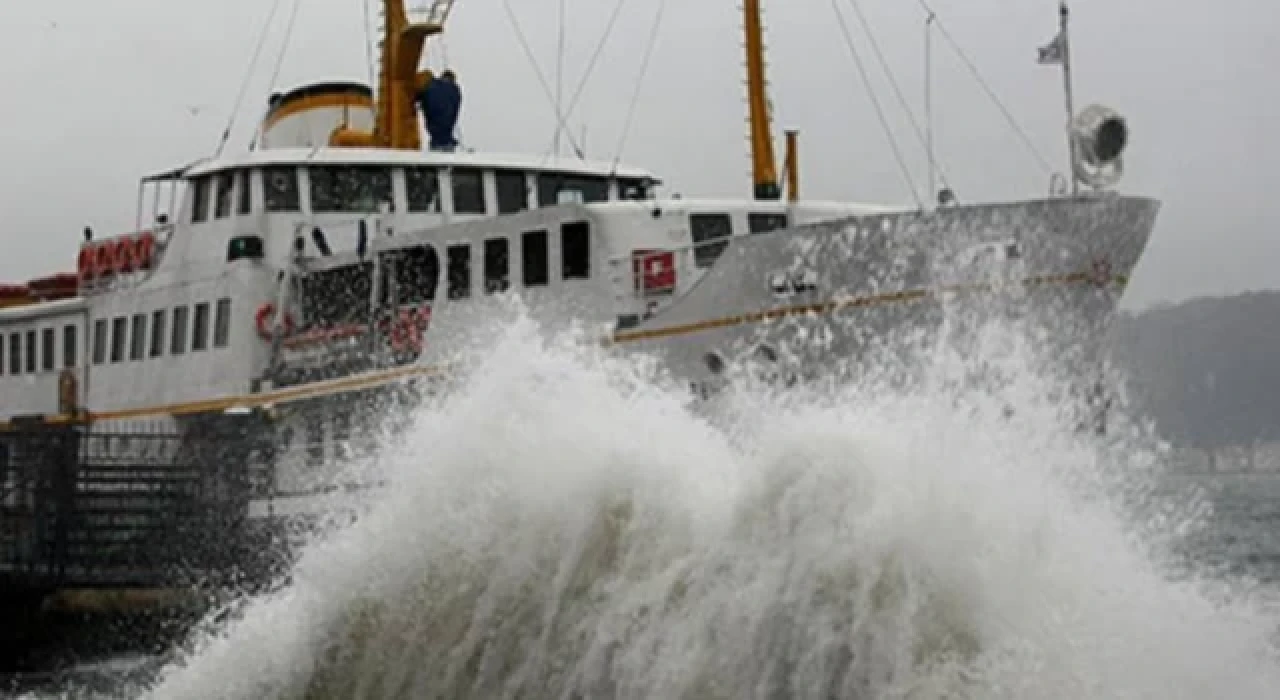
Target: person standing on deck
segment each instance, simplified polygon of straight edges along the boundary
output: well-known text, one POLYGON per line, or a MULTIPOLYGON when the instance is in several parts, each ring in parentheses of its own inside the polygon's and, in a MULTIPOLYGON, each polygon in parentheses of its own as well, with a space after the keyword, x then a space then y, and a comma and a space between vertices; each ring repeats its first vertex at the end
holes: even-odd
POLYGON ((454 134, 460 111, 462 96, 453 71, 447 69, 438 80, 429 77, 418 96, 419 107, 423 114, 430 141, 429 149, 440 151, 453 151, 459 146, 454 134))

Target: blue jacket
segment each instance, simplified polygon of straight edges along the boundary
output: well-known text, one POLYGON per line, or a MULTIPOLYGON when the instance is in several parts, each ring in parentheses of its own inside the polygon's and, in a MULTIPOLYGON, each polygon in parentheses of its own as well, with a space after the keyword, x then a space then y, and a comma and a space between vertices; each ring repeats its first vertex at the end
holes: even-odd
POLYGON ((454 135, 460 112, 461 100, 461 92, 459 86, 455 83, 439 79, 431 81, 419 95, 418 101, 426 122, 427 131, 430 136, 432 147, 450 147, 458 145, 454 135))

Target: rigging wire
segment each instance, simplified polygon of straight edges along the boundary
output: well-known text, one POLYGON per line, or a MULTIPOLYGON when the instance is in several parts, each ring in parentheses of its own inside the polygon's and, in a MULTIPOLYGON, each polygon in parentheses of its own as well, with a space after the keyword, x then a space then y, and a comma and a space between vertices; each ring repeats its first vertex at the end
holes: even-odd
POLYGON ((840 9, 837 0, 831 0, 832 7, 837 17, 848 48, 865 85, 870 99, 891 147, 896 159, 905 183, 918 207, 923 209, 924 205, 914 184, 908 167, 895 137, 885 115, 883 108, 872 87, 868 74, 855 45, 843 14, 840 9))
POLYGON ((273 20, 283 0, 274 0, 260 36, 235 99, 225 127, 213 157, 217 158, 222 152, 229 139, 235 123, 236 117, 241 107, 255 68, 263 50, 273 20))
POLYGON ((532 51, 510 4, 510 0, 503 0, 503 5, 506 16, 516 34, 517 38, 526 57, 533 69, 546 98, 553 104, 555 114, 558 124, 563 130, 575 152, 581 158, 582 150, 574 140, 571 132, 565 126, 565 121, 564 117, 555 101, 554 95, 532 51))
MULTIPOLYGON (((562 110, 563 102, 563 81, 566 35, 566 14, 567 0, 560 0, 559 5, 558 32, 558 41, 556 71, 556 93, 555 97, 557 113, 562 110)), ((553 151, 557 157, 560 151, 560 137, 563 130, 562 124, 558 122, 553 139, 553 151)))
POLYGON ((620 16, 620 12, 627 0, 618 0, 606 26, 605 31, 595 48, 591 57, 565 112, 566 116, 573 114, 592 73, 597 65, 604 48, 613 31, 620 16))
MULTIPOLYGON (((900 106, 906 114, 916 136, 922 146, 928 150, 931 164, 931 171, 936 166, 943 185, 949 187, 948 179, 944 170, 934 162, 932 149, 929 141, 908 102, 899 83, 890 67, 858 0, 849 0, 849 3, 868 38, 870 44, 881 68, 887 77, 900 106)), ((928 186, 930 191, 938 184, 931 180, 928 186)), ((931 107, 926 107, 926 111, 931 111, 931 107)), ((931 70, 927 66, 925 71, 931 70)))
MULTIPOLYGON (((298 16, 301 0, 295 0, 286 27, 284 39, 276 64, 273 70, 269 85, 274 87, 281 71, 285 55, 287 54, 288 48, 298 16)), ((263 123, 261 120, 255 130, 254 136, 251 142, 251 148, 255 146, 263 131, 263 123)))
POLYGON ((925 12, 935 16, 935 23, 939 32, 959 57, 974 78, 1000 111, 1028 151, 1046 173, 1052 173, 1054 169, 1019 124, 1008 109, 983 77, 973 62, 955 40, 926 0, 917 0, 925 12))
POLYGON ((637 79, 619 141, 611 167, 611 174, 615 173, 620 162, 633 121, 640 94, 643 84, 657 40, 665 10, 666 0, 659 0, 659 4, 650 33, 641 66, 640 73, 637 79))
POLYGON ((370 4, 370 0, 364 0, 364 21, 362 22, 365 36, 365 47, 369 84, 372 89, 374 87, 375 75, 375 66, 373 52, 373 45, 372 14, 370 4))

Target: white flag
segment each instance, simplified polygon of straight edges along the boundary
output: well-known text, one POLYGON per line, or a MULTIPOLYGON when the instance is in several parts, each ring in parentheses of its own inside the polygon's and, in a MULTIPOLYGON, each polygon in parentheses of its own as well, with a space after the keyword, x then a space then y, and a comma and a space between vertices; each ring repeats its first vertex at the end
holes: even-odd
POLYGON ((1063 63, 1065 56, 1065 35, 1060 31, 1056 37, 1046 46, 1038 49, 1038 63, 1044 65, 1053 65, 1063 63))

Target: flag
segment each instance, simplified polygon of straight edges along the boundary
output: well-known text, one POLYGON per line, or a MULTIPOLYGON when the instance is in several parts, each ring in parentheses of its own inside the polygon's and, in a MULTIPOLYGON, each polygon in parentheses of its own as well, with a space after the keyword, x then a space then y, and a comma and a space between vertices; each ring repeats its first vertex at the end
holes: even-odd
POLYGON ((1038 63, 1042 65, 1048 65, 1063 64, 1065 56, 1065 35, 1060 31, 1056 37, 1047 45, 1038 49, 1038 63))

